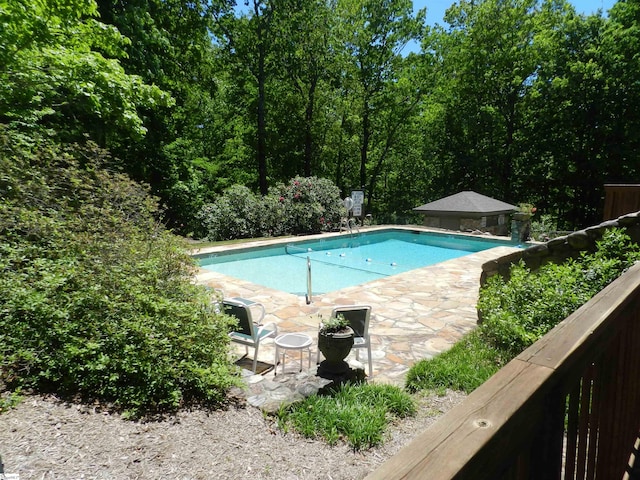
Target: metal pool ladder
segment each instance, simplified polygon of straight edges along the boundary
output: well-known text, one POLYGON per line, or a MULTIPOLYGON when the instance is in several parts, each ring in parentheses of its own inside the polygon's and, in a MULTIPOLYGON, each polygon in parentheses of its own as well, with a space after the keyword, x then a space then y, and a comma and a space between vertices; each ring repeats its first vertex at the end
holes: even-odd
POLYGON ((341 219, 340 232, 341 234, 343 230, 348 230, 348 231, 351 235, 353 232, 353 227, 355 227, 356 233, 360 233, 358 224, 357 223, 354 218, 350 217, 346 217, 341 219))

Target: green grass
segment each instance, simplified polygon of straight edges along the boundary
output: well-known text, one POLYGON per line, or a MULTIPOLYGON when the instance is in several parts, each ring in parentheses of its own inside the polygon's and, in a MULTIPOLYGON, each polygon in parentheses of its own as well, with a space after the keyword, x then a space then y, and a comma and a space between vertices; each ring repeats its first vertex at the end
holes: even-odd
POLYGON ((487 345, 485 341, 480 337, 478 330, 474 330, 459 341, 449 350, 431 359, 422 360, 412 366, 407 375, 406 388, 411 392, 428 389, 435 390, 442 390, 448 388, 469 393, 482 384, 505 364, 508 360, 503 352, 487 345))
POLYGON ((416 405, 411 395, 399 388, 391 385, 371 384, 358 384, 356 385, 345 385, 335 391, 330 395, 313 395, 300 402, 281 409, 278 414, 280 428, 286 430, 290 427, 308 438, 322 438, 332 445, 341 440, 345 441, 355 450, 367 449, 382 443, 384 431, 392 417, 401 418, 415 414, 416 405))

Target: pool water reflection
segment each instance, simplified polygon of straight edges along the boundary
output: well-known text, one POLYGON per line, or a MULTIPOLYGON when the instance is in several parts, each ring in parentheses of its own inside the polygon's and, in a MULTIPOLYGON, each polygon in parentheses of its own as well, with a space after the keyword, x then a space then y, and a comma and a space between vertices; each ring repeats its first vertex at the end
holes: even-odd
POLYGON ((498 246, 516 246, 509 241, 430 232, 392 229, 313 240, 292 241, 274 246, 252 248, 197 256, 202 268, 271 288, 303 296, 307 291, 307 266, 310 261, 313 294, 323 294, 434 264, 498 246))

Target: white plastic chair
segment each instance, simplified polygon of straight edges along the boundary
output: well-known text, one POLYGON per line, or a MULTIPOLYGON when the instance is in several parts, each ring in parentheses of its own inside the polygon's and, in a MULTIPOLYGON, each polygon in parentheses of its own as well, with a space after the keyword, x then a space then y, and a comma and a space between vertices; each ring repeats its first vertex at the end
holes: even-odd
POLYGON ((245 356, 248 355, 248 348, 253 346, 254 350, 253 366, 252 371, 256 373, 259 346, 261 341, 266 338, 277 336, 277 325, 272 322, 263 326, 261 323, 265 315, 265 308, 261 303, 237 297, 222 300, 225 314, 235 316, 238 320, 238 328, 229 334, 231 341, 244 345, 246 352, 245 356), (255 320, 251 309, 259 311, 255 320))

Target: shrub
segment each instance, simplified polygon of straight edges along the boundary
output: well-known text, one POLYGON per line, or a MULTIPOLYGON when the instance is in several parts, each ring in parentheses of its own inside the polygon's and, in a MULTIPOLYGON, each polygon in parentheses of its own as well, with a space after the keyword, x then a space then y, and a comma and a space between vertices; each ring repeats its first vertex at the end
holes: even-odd
POLYGON ((218 404, 224 400, 226 390, 237 382, 228 359, 228 317, 215 313, 203 288, 191 284, 194 265, 180 241, 158 225, 154 217, 158 208, 145 189, 122 176, 104 171, 105 154, 94 146, 65 148, 44 144, 30 148, 0 131, 0 271, 0 381, 10 389, 29 389, 109 402, 133 416, 174 409, 186 403, 218 404))
POLYGON ((199 214, 208 238, 213 241, 257 237, 263 235, 262 222, 264 207, 260 197, 255 195, 250 189, 242 185, 234 185, 225 191, 214 203, 204 205, 199 214))
POLYGON ((577 260, 569 260, 562 264, 546 264, 533 274, 523 263, 512 266, 508 282, 498 275, 489 278, 486 285, 481 289, 478 305, 479 312, 483 319, 481 330, 483 338, 490 343, 515 355, 530 345, 578 308, 622 273, 640 258, 640 249, 621 229, 609 229, 598 243, 594 253, 583 253, 577 260))
POLYGON ((553 216, 549 214, 544 214, 539 216, 537 220, 532 220, 531 225, 531 235, 534 240, 539 241, 543 241, 547 240, 553 236, 558 229, 557 226, 557 222, 553 216))
POLYGON ((289 222, 287 219, 287 211, 285 203, 280 200, 278 196, 270 194, 262 198, 263 208, 264 206, 261 222, 260 236, 270 237, 283 236, 290 233, 290 229, 288 228, 289 222))
POLYGON ((287 233, 294 234, 309 234, 332 230, 339 227, 343 206, 340 196, 340 191, 330 180, 316 177, 302 177, 298 176, 290 180, 288 184, 279 184, 270 190, 270 195, 276 197, 284 205, 287 233))
POLYGON ((286 185, 280 183, 270 189, 269 194, 264 197, 254 195, 246 186, 238 185, 229 188, 213 203, 204 205, 198 215, 209 240, 226 240, 242 238, 318 233, 324 231, 330 231, 339 227, 341 214, 343 208, 339 190, 330 180, 313 177, 295 177, 286 185))

